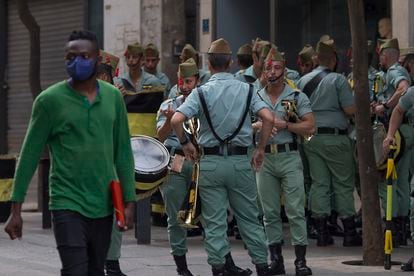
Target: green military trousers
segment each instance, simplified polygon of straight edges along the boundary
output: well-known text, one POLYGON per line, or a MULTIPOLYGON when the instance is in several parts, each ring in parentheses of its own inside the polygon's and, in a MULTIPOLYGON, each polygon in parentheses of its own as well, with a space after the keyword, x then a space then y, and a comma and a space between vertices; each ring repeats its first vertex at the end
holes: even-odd
POLYGON ((264 217, 264 222, 268 244, 281 243, 283 239, 282 222, 280 215, 281 197, 283 193, 285 200, 285 208, 289 223, 292 240, 292 245, 308 245, 305 215, 305 194, 302 159, 298 151, 290 151, 292 152, 274 153, 266 153, 264 165, 261 171, 256 174, 258 191, 259 197, 263 207, 264 217))
POLYGON ((121 255, 122 233, 117 225, 115 214, 114 215, 113 224, 111 236, 110 246, 107 255, 107 260, 119 260, 119 259, 121 255))
MULTIPOLYGON (((396 165, 397 173, 397 180, 393 181, 392 208, 392 217, 403 216, 408 216, 410 207, 410 169, 412 165, 412 155, 414 152, 414 128, 407 124, 402 124, 399 129, 401 134, 404 138, 405 144, 404 151, 401 156, 396 165)), ((379 191, 381 199, 381 202, 384 212, 386 211, 387 202, 386 201, 386 190, 387 180, 385 179, 381 183, 379 191)))
POLYGON ((250 161, 247 155, 218 156, 216 155, 204 155, 200 162, 200 169, 199 190, 200 194, 203 223, 205 234, 204 244, 208 255, 208 263, 213 266, 222 265, 225 263, 225 256, 229 251, 229 244, 226 233, 227 229, 227 208, 229 204, 234 212, 241 235, 247 247, 250 256, 254 264, 260 264, 267 263, 267 247, 266 247, 264 230, 258 219, 257 192, 257 188, 255 184, 254 174, 251 168, 250 161))
POLYGON ((160 189, 163 198, 168 219, 167 218, 168 226, 168 235, 171 248, 171 254, 177 256, 181 256, 187 253, 186 239, 187 237, 187 229, 180 226, 177 220, 177 214, 186 196, 192 175, 192 163, 189 161, 184 161, 181 173, 178 173, 170 171, 165 182, 160 189))
POLYGON ((317 134, 308 143, 304 144, 305 154, 308 159, 312 181, 310 192, 310 204, 312 213, 314 217, 326 217, 330 215, 331 209, 336 210, 341 218, 346 218, 355 215, 354 198, 353 194, 355 187, 355 162, 352 149, 353 149, 350 138, 346 135, 322 134, 317 134), (331 206, 332 202, 335 206, 331 206))

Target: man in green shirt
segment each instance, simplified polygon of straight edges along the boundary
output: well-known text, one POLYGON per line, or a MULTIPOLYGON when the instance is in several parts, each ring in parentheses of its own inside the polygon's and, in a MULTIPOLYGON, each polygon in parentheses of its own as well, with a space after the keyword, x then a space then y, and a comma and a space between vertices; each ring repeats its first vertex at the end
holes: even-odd
MULTIPOLYGON (((180 63, 182 63, 191 58, 196 62, 198 68, 199 67, 200 67, 199 61, 200 62, 198 53, 191 44, 186 44, 183 48, 179 58, 180 59, 180 63)), ((210 72, 208 70, 200 69, 199 70, 199 77, 200 85, 204 84, 208 81, 211 76, 210 72)), ((173 98, 177 96, 179 96, 179 90, 177 85, 175 85, 168 91, 166 91, 166 98, 172 99, 173 98)))
POLYGON ((22 234, 22 225, 21 208, 29 184, 45 146, 48 146, 52 162, 50 174, 50 208, 53 218, 53 225, 57 246, 62 264, 61 275, 77 276, 82 275, 104 276, 104 264, 110 240, 113 216, 113 205, 111 199, 110 182, 119 178, 122 188, 125 205, 126 229, 132 227, 134 202, 134 167, 125 106, 120 92, 112 86, 104 82, 96 80, 96 72, 99 50, 96 35, 86 31, 74 31, 69 38, 65 51, 66 66, 70 79, 53 85, 41 93, 35 100, 29 125, 23 145, 15 175, 12 196, 12 212, 5 229, 11 239, 21 238, 22 234))
POLYGON ((257 275, 261 276, 268 275, 267 253, 263 228, 258 219, 257 192, 253 173, 247 153, 248 147, 252 145, 252 131, 251 122, 247 115, 250 111, 257 114, 263 121, 260 141, 253 154, 252 163, 256 171, 261 168, 264 156, 264 148, 272 129, 272 115, 250 85, 236 80, 233 75, 227 72, 231 61, 231 48, 225 40, 219 39, 212 43, 208 52, 208 58, 209 68, 213 75, 207 83, 191 93, 186 100, 177 110, 171 119, 171 123, 185 155, 188 160, 194 160, 198 158, 196 149, 184 134, 182 123, 186 120, 195 116, 200 119, 200 127, 198 143, 202 149, 203 154, 200 161, 200 169, 199 190, 201 202, 202 221, 205 232, 205 247, 208 254, 208 262, 212 267, 213 275, 220 276, 228 275, 225 270, 225 257, 229 252, 229 246, 226 234, 227 224, 227 205, 234 211, 241 234, 257 271, 257 275), (206 101, 201 102, 202 96, 206 101), (237 122, 236 125, 229 122, 237 122))
POLYGON ((169 91, 171 88, 171 84, 169 79, 167 75, 157 69, 158 64, 160 60, 159 56, 159 52, 157 48, 153 43, 148 43, 144 49, 144 71, 157 77, 160 81, 163 86, 165 86, 165 91, 169 91))
MULTIPOLYGON (((270 272, 274 275, 285 274, 285 270, 282 252, 282 244, 283 236, 281 214, 281 198, 283 193, 285 200, 285 208, 288 219, 296 256, 295 265, 296 275, 312 275, 312 271, 306 264, 305 256, 308 243, 305 218, 305 194, 302 161, 298 149, 299 136, 307 136, 313 133, 315 122, 309 100, 305 94, 290 87, 284 80, 285 64, 285 58, 273 47, 266 58, 263 74, 268 82, 266 87, 258 91, 257 93, 274 115, 273 126, 275 132, 269 140, 265 149, 265 160, 263 169, 256 174, 258 193, 264 213, 264 222, 271 259, 270 272)), ((261 121, 252 124, 260 129, 261 121)))
MULTIPOLYGON (((383 143, 384 151, 388 153, 390 145, 395 144, 395 139, 394 137, 397 130, 401 125, 403 121, 405 113, 410 110, 414 108, 414 87, 410 87, 407 91, 399 100, 398 104, 394 109, 392 113, 387 134, 386 138, 385 138, 383 143)), ((406 263, 401 264, 401 269, 404 271, 414 271, 414 258, 412 256, 406 263)), ((411 215, 414 214, 414 182, 411 178, 411 189, 410 193, 411 197, 410 209, 411 215)), ((414 224, 411 220, 411 237, 414 241, 414 224)), ((412 151, 409 152, 412 154, 412 151)))
MULTIPOLYGON (((394 228, 393 234, 394 236, 394 247, 401 245, 407 245, 407 235, 406 224, 408 219, 410 199, 409 194, 410 185, 409 182, 410 175, 409 174, 411 158, 411 153, 414 146, 414 130, 410 124, 412 120, 412 111, 408 111, 405 115, 399 130, 405 141, 405 148, 396 166, 398 177, 393 187, 392 216, 392 224, 394 228)), ((400 54, 398 40, 395 38, 382 41, 380 52, 380 66, 384 73, 384 82, 383 90, 378 92, 378 102, 374 107, 375 114, 381 118, 387 124, 393 109, 398 103, 399 99, 407 90, 411 83, 411 78, 407 70, 398 63, 399 55, 400 54)), ((379 188, 383 207, 386 208, 386 182, 384 178, 379 188)))
POLYGON ((353 97, 351 89, 345 77, 333 71, 337 62, 334 42, 332 39, 318 42, 316 50, 320 66, 302 77, 297 83, 298 87, 309 97, 316 121, 316 132, 313 138, 303 146, 309 163, 312 182, 310 193, 310 207, 318 230, 317 246, 326 246, 332 244, 333 240, 327 228, 327 218, 333 209, 337 211, 344 226, 343 246, 362 246, 362 240, 356 231, 354 217, 355 213, 353 191, 354 193, 355 167, 351 141, 347 135, 348 117, 353 115, 355 110, 353 97), (331 193, 334 197, 333 202, 335 206, 331 206, 331 193))

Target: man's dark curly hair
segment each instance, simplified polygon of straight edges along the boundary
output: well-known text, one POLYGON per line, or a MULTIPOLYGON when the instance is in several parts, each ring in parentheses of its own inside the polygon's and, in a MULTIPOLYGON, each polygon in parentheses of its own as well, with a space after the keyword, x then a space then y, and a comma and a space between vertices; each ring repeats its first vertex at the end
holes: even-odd
POLYGON ((99 52, 99 45, 97 37, 94 33, 86 30, 73 30, 68 39, 68 42, 76 40, 88 40, 92 42, 95 45, 95 49, 99 52))

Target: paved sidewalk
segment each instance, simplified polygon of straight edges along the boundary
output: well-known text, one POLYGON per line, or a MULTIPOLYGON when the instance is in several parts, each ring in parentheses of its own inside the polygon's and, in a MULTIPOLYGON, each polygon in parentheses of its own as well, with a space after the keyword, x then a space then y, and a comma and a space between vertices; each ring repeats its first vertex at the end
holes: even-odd
MULTIPOLYGON (((4 224, 0 224, 0 276, 44 276, 59 275, 60 262, 58 256, 52 231, 41 229, 41 212, 23 212, 24 223, 23 238, 19 241, 10 241, 3 230, 4 224)), ((169 253, 169 249, 166 228, 152 227, 152 240, 151 245, 137 245, 133 231, 125 232, 122 250, 121 267, 128 276, 176 276, 174 263, 169 253)), ((397 275, 414 275, 410 273, 404 273, 400 271, 399 266, 393 266, 391 271, 386 271, 381 267, 374 267, 352 266, 342 264, 343 261, 358 260, 362 258, 361 248, 345 248, 341 246, 341 240, 337 239, 334 246, 323 248, 316 247, 314 239, 310 241, 307 258, 308 264, 313 270, 313 275, 397 275)), ((210 268, 206 262, 207 257, 203 247, 201 237, 191 237, 189 241, 188 263, 194 275, 211 275, 210 268)), ((254 267, 251 263, 246 250, 244 250, 242 242, 231 237, 232 254, 236 264, 242 267, 250 267, 253 271, 254 267)), ((292 246, 286 245, 283 250, 287 275, 294 275, 294 254, 292 246)), ((404 261, 414 254, 414 246, 411 242, 409 246, 394 249, 393 260, 398 261, 404 261)), ((285 234, 288 235, 287 227, 285 226, 285 234)))

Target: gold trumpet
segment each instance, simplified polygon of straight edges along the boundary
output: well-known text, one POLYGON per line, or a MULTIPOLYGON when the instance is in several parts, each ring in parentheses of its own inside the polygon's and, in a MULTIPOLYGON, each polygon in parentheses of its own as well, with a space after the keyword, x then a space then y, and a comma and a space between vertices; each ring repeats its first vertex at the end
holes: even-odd
MULTIPOLYGON (((300 121, 300 119, 298 115, 298 112, 296 103, 293 101, 285 100, 287 101, 282 101, 282 106, 283 104, 286 114, 286 120, 289 122, 295 123, 299 121, 300 121)), ((310 134, 309 134, 302 136, 304 143, 307 143, 312 139, 313 135, 311 132, 310 134)))
MULTIPOLYGON (((198 228, 197 224, 201 213, 201 208, 199 203, 198 186, 200 170, 199 159, 198 157, 193 166, 192 177, 188 190, 187 194, 185 198, 177 215, 177 219, 181 226, 187 228, 198 228)), ((200 152, 199 146, 197 142, 198 132, 200 127, 200 123, 198 119, 192 118, 183 123, 184 129, 190 136, 190 140, 196 147, 199 154, 200 152)))

